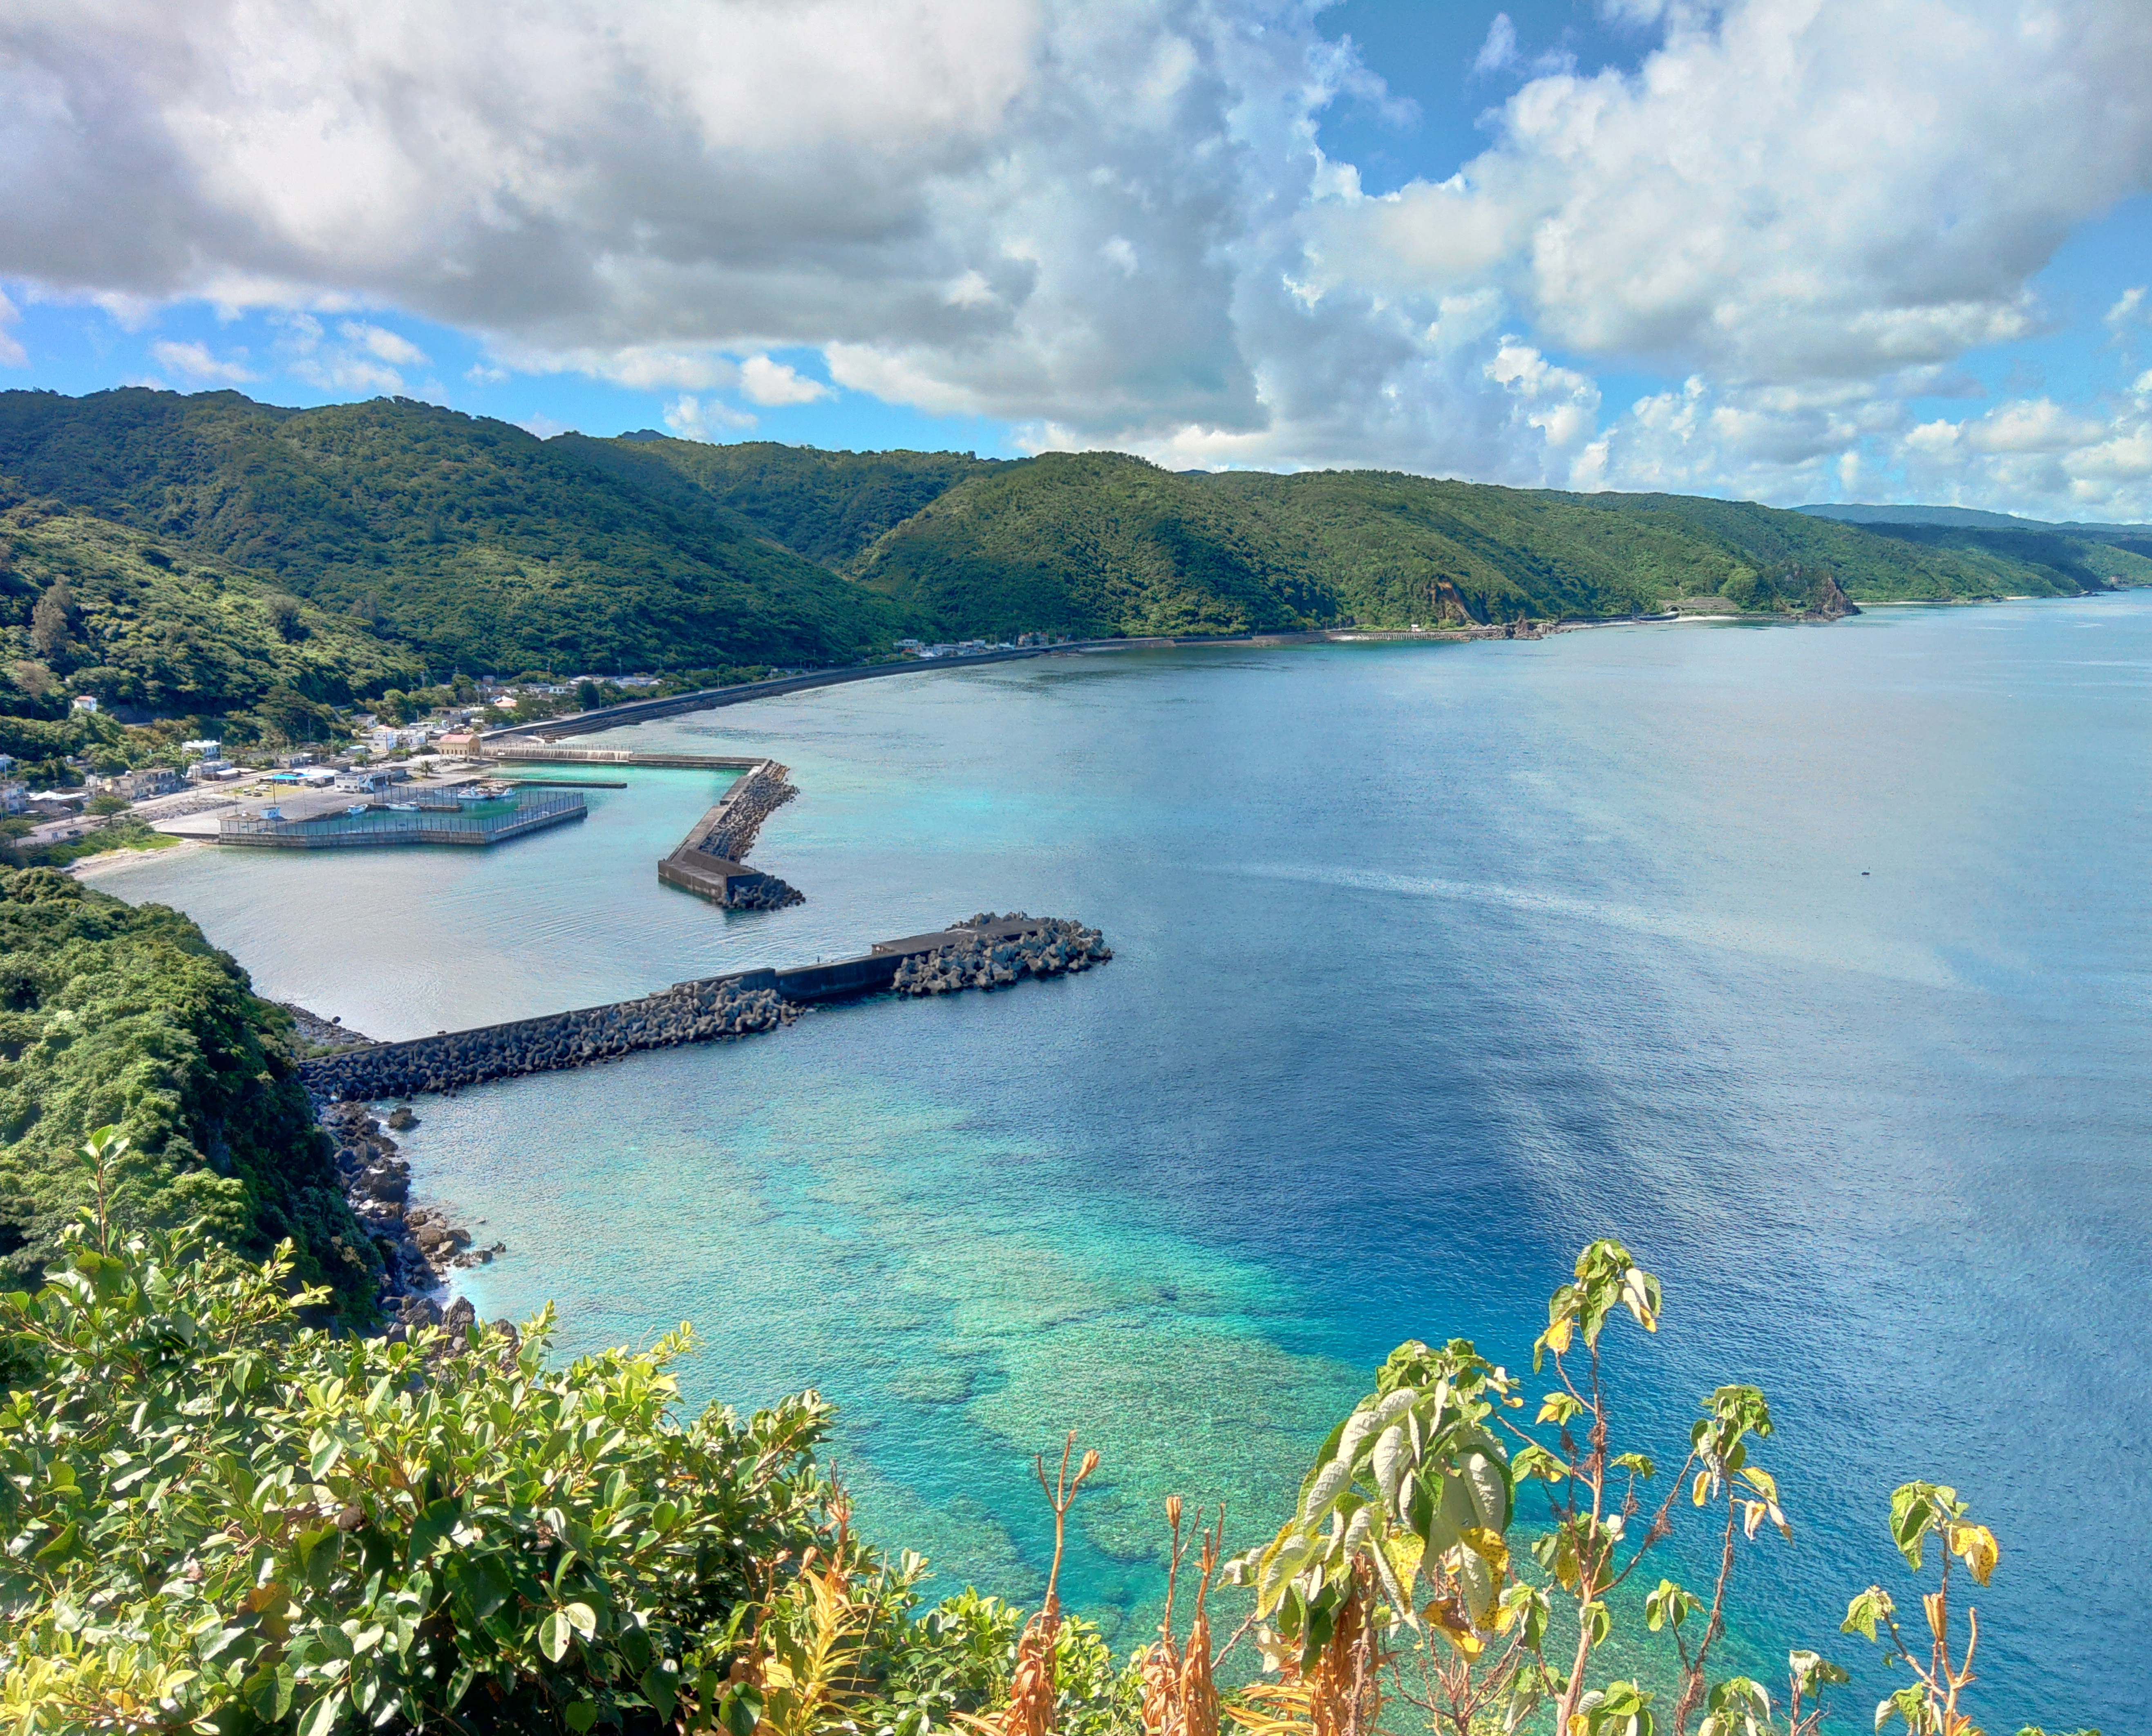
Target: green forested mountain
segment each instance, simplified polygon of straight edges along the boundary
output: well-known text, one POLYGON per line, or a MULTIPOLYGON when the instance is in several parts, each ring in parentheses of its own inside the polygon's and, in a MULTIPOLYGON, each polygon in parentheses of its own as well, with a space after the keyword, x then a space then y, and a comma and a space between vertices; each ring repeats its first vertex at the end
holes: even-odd
POLYGON ((871 543, 962 482, 1010 467, 1009 460, 981 460, 967 454, 897 451, 875 453, 832 452, 761 442, 715 445, 643 433, 599 442, 570 436, 595 463, 609 463, 654 491, 661 469, 691 485, 795 552, 835 570, 843 570, 871 543))
MULTIPOLYGON (((1119 454, 1048 455, 962 482, 867 549, 853 566, 859 581, 927 615, 945 632, 1002 632, 1044 622, 1089 633, 1140 633, 1606 615, 1650 609, 1677 598, 1717 596, 1743 609, 1805 608, 1825 572, 1856 600, 2073 593, 2095 587, 2061 568, 1956 546, 1936 546, 1743 503, 1664 495, 1572 495, 1463 484, 1378 472, 1174 474, 1119 454)), ((2152 578, 2152 562, 2136 560, 2133 576, 2152 578)))
MULTIPOLYGON (((2152 579, 2152 551, 2063 528, 1865 525, 1720 500, 1512 490, 1378 472, 1177 474, 1111 453, 984 462, 965 454, 828 453, 757 443, 721 447, 650 435, 539 440, 518 429, 401 399, 300 411, 261 406, 230 392, 186 396, 132 388, 79 398, 0 393, 0 477, 47 516, 10 536, 16 577, 0 599, 18 635, 64 567, 82 632, 51 673, 156 708, 331 701, 460 671, 687 669, 749 662, 836 663, 885 649, 901 633, 963 637, 1045 630, 1091 636, 1609 616, 1698 598, 1749 611, 1806 611, 1840 586, 1855 601, 2069 593, 2152 579)), ((18 642, 16 667, 42 660, 18 642)))
POLYGON ((70 718, 68 696, 88 690, 118 714, 200 719, 206 728, 236 719, 254 733, 300 739, 317 731, 328 706, 419 682, 417 655, 383 640, 352 615, 330 613, 211 557, 174 551, 168 541, 46 501, 14 500, 0 486, 0 750, 28 760, 82 750, 114 729, 114 719, 70 718))
POLYGON ((318 1132, 290 1053, 288 1014, 252 995, 245 972, 180 913, 159 906, 130 906, 47 868, 0 876, 0 1289, 33 1282, 51 1256, 55 1233, 91 1192, 79 1150, 89 1130, 115 1124, 132 1145, 120 1172, 118 1207, 128 1221, 175 1224, 200 1216, 221 1241, 259 1256, 287 1236, 295 1240, 300 1277, 332 1286, 348 1318, 369 1317, 379 1257, 345 1205, 324 1134, 318 1132))
POLYGON ((31 495, 51 497, 161 539, 169 547, 251 569, 324 610, 358 614, 420 656, 437 679, 452 671, 659 667, 778 658, 845 661, 902 630, 891 606, 773 541, 700 490, 639 486, 632 467, 591 463, 586 441, 541 441, 517 428, 402 399, 299 411, 260 405, 230 391, 187 397, 132 388, 76 398, 28 391, 0 393, 0 472, 31 495))

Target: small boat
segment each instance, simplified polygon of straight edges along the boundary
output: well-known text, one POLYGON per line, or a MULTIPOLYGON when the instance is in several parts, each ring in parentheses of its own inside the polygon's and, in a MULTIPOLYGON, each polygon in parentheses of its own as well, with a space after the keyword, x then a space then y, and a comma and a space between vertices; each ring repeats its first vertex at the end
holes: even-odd
POLYGON ((390 811, 415 813, 420 811, 420 805, 415 802, 405 801, 388 803, 384 805, 390 811))
POLYGON ((365 803, 349 805, 346 810, 348 815, 353 816, 363 815, 369 811, 371 805, 365 803))

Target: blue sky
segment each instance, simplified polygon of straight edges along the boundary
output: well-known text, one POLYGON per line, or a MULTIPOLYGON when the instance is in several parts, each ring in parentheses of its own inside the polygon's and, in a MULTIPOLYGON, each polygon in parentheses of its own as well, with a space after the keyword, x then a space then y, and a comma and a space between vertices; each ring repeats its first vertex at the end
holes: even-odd
POLYGON ((119 1, 99 21, 30 3, 0 30, 0 384, 78 393, 142 382, 305 405, 401 392, 547 432, 662 428, 692 438, 1020 452, 1110 445, 1177 466, 1366 464, 1540 486, 1664 488, 1769 500, 1930 499, 2068 518, 2152 517, 2152 110, 2139 88, 2152 48, 2152 8, 2119 0, 1512 0, 1510 4, 1261 0, 810 0, 780 11, 718 0, 689 18, 651 0, 525 14, 492 0, 457 12, 345 0, 263 24, 231 0, 119 1))

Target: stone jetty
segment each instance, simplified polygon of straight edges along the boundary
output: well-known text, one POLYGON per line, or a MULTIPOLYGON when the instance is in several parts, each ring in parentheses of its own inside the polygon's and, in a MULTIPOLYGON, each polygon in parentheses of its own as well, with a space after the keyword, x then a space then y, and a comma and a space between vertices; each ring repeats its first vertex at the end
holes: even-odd
POLYGON ((772 1029, 796 1016, 796 1010, 769 985, 749 981, 774 974, 768 972, 686 982, 639 999, 343 1053, 302 1063, 302 1075, 311 1090, 323 1097, 368 1099, 445 1091, 500 1078, 585 1065, 635 1052, 772 1029))
POLYGON ((658 865, 659 879, 734 910, 772 910, 804 902, 804 895, 778 877, 747 867, 744 860, 768 816, 799 793, 789 780, 789 769, 769 759, 757 762, 697 823, 680 845, 658 865))
POLYGON ((1025 977, 1041 977, 1083 972, 1113 957, 1098 931, 1067 920, 982 913, 942 931, 880 943, 864 955, 779 970, 767 968, 688 982, 639 999, 406 1041, 351 1048, 301 1063, 301 1077, 318 1101, 347 1104, 445 1091, 493 1079, 589 1064, 635 1052, 774 1030, 795 1019, 803 1004, 891 992, 918 996, 1008 986, 1025 977))
POLYGON ((936 951, 908 955, 900 965, 891 986, 896 993, 916 996, 939 995, 973 988, 989 989, 1012 985, 1025 976, 1046 977, 1084 971, 1113 957, 1099 931, 1064 919, 1040 919, 1037 926, 997 938, 988 937, 997 926, 1033 921, 1020 911, 1006 917, 982 912, 952 926, 952 933, 963 937, 936 951))

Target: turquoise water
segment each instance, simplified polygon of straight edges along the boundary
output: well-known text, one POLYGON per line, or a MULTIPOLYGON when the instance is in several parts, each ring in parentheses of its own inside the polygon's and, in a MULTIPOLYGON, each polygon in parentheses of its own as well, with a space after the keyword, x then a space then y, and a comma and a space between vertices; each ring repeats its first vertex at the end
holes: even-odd
POLYGON ((99 883, 185 906, 272 992, 391 1038, 587 1003, 741 965, 830 956, 987 907, 1076 915, 1104 927, 1119 957, 1101 972, 1002 994, 816 1010, 787 1033, 424 1101, 409 1145, 420 1192, 485 1223, 511 1251, 469 1287, 489 1315, 559 1300, 565 1348, 642 1338, 688 1317, 703 1334, 690 1392, 747 1404, 813 1383, 844 1406, 836 1451, 871 1530, 998 1591, 1035 1592, 1051 1542, 1027 1459, 1073 1425, 1104 1452, 1109 1482, 1084 1508, 1073 1594, 1111 1617, 1155 1591, 1160 1495, 1227 1500, 1241 1541, 1273 1523, 1313 1444, 1398 1339, 1466 1334, 1515 1365, 1581 1240, 1619 1232, 1667 1282, 1667 1329, 1617 1354, 1629 1444, 1677 1460, 1696 1396, 1737 1378, 1770 1393, 1797 1545, 1748 1551, 1738 1631, 1759 1660, 1802 1642, 1857 1663, 1836 1622, 1862 1584, 1909 1589, 1880 1525, 1890 1488, 1916 1475, 1954 1483, 2002 1536, 2004 1561, 1982 1604, 1987 1725, 2152 1723, 2152 1680, 2126 1587, 2147 1532, 2151 1199, 2151 597, 1882 612, 1827 628, 1611 629, 1524 643, 1119 654, 875 682, 622 732, 625 742, 775 754, 804 792, 769 824, 754 859, 808 893, 793 911, 732 916, 657 885, 654 867, 718 787, 697 774, 642 773, 590 799, 590 820, 486 852, 151 859, 99 883))

